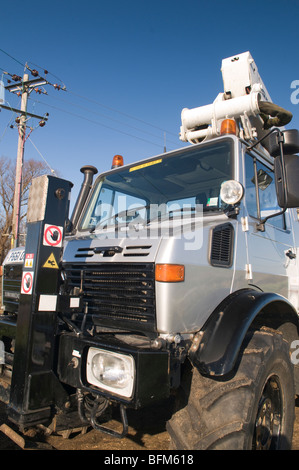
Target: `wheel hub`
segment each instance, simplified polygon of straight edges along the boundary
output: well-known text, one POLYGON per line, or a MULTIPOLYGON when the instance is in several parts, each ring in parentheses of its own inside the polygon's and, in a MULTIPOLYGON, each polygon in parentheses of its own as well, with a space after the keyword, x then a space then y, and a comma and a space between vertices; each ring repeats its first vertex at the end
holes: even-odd
POLYGON ((272 376, 267 381, 262 394, 259 404, 258 411, 255 423, 255 433, 253 441, 253 447, 257 450, 268 450, 277 448, 280 436, 282 417, 282 404, 281 393, 278 378, 272 376))

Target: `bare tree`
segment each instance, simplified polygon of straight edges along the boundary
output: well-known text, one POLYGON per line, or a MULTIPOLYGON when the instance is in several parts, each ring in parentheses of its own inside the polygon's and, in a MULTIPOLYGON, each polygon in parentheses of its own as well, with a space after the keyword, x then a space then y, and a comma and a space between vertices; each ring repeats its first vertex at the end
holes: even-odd
MULTIPOLYGON (((12 224, 13 205, 15 184, 15 166, 9 158, 5 157, 0 157, 0 239, 0 264, 2 264, 7 253, 10 248, 10 244, 12 224)), ((49 173, 48 167, 43 163, 30 158, 29 160, 25 161, 23 166, 22 187, 22 197, 21 208, 20 227, 22 232, 24 233, 27 210, 27 206, 29 190, 30 185, 33 178, 45 174, 49 173)))

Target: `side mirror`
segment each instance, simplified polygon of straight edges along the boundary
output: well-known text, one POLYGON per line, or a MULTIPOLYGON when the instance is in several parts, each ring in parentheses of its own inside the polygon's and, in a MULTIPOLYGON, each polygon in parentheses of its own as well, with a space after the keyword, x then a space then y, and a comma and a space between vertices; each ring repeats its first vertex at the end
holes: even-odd
POLYGON ((299 153, 299 131, 296 129, 280 131, 278 128, 273 128, 268 134, 247 148, 250 150, 255 147, 263 141, 263 145, 274 159, 274 164, 275 182, 278 204, 282 209, 282 211, 271 214, 260 221, 256 226, 258 230, 264 231, 265 222, 269 219, 275 217, 284 213, 287 208, 299 208, 299 192, 298 188, 299 168, 299 157, 292 153, 299 153))
POLYGON ((299 207, 299 187, 298 183, 299 179, 299 155, 285 155, 284 157, 285 177, 284 181, 282 170, 282 161, 281 156, 277 156, 274 161, 275 181, 277 197, 278 203, 281 208, 295 208, 299 207))
MULTIPOLYGON (((282 131, 283 136, 284 140, 283 145, 283 149, 284 155, 289 155, 299 153, 299 131, 296 129, 286 130, 282 131)), ((272 157, 276 157, 280 156, 280 147, 278 142, 276 133, 270 133, 270 135, 263 140, 263 145, 268 151, 272 157)))

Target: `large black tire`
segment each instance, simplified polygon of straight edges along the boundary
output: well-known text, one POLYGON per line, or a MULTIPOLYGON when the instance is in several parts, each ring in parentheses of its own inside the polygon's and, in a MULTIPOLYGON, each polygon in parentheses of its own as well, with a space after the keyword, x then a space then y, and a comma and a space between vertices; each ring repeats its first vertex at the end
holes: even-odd
POLYGON ((167 427, 171 440, 171 448, 179 450, 213 450, 290 449, 292 441, 295 403, 295 397, 293 369, 289 356, 289 345, 283 338, 281 334, 269 329, 263 329, 251 333, 247 338, 241 352, 235 373, 228 378, 216 379, 202 376, 195 368, 187 370, 183 379, 178 401, 179 405, 176 411, 168 423, 167 427))

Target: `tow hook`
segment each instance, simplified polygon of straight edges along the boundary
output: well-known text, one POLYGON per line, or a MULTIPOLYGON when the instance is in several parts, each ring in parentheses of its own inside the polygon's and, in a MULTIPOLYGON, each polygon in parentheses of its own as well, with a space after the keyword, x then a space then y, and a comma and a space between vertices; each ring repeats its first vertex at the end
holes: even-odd
POLYGON ((122 424, 122 432, 119 432, 104 426, 98 422, 98 418, 106 409, 108 405, 108 400, 104 399, 99 396, 95 399, 92 407, 90 410, 90 417, 85 413, 84 404, 84 395, 81 389, 77 389, 78 412, 80 417, 83 422, 90 422, 93 428, 99 431, 110 435, 117 438, 121 438, 125 437, 128 433, 128 423, 126 409, 123 404, 120 404, 120 413, 122 424))
POLYGON ((107 428, 101 424, 97 423, 96 416, 96 411, 97 407, 95 406, 91 413, 91 423, 94 429, 110 435, 117 438, 122 438, 126 436, 128 432, 128 424, 126 410, 122 403, 121 405, 120 403, 120 412, 123 428, 122 432, 118 432, 114 430, 107 428))

